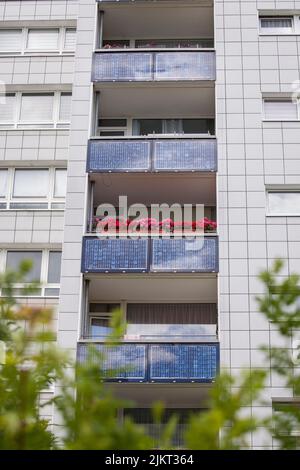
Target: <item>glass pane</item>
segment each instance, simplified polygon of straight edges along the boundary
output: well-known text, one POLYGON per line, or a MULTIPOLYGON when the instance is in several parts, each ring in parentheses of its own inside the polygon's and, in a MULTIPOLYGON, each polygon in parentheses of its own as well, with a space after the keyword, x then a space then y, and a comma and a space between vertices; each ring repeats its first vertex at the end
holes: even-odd
POLYGON ((11 29, 12 30, 6 29, 2 29, 4 30, 0 30, 0 52, 20 52, 21 50, 22 36, 22 30, 20 29, 15 29, 17 30, 11 29))
POLYGON ((162 134, 163 132, 163 121, 160 119, 140 119, 138 120, 133 120, 133 135, 141 135, 158 134, 162 134))
POLYGON ((151 48, 149 49, 156 48, 213 48, 214 44, 213 39, 157 39, 135 40, 135 48, 151 48))
POLYGON ((38 169, 34 170, 20 169, 15 170, 13 193, 13 197, 44 197, 48 196, 49 190, 49 169, 38 169))
POLYGON ((21 262, 25 260, 31 260, 32 264, 32 268, 30 272, 25 276, 25 282, 40 281, 41 272, 42 252, 40 251, 8 251, 7 254, 6 268, 12 270, 17 271, 21 262))
POLYGON ((269 213, 274 214, 300 214, 300 192, 269 192, 268 199, 269 213))
POLYGON ((92 318, 91 320, 90 331, 90 335, 93 337, 101 337, 106 336, 111 333, 112 329, 109 326, 109 319, 103 318, 92 318))
POLYGON ((70 93, 62 93, 60 99, 60 105, 59 120, 62 121, 70 121, 71 109, 71 104, 72 94, 70 93))
POLYGON ((22 94, 21 113, 20 120, 29 122, 52 121, 53 119, 53 110, 54 94, 22 94))
POLYGON ((0 172, 0 197, 4 197, 6 196, 7 184, 7 179, 8 171, 5 169, 1 169, 0 172))
POLYGON ((265 100, 264 103, 265 119, 286 120, 298 120, 298 114, 297 103, 293 102, 290 100, 265 100))
POLYGON ((59 29, 31 29, 28 33, 28 37, 27 48, 34 50, 57 50, 58 48, 59 29))
POLYGON ((64 49, 73 51, 75 50, 76 40, 76 29, 73 29, 70 28, 66 29, 65 40, 64 49))
POLYGON ((129 40, 104 40, 103 43, 103 48, 106 49, 127 48, 131 47, 130 46, 130 44, 129 40))
POLYGON ((127 125, 127 120, 125 119, 99 119, 99 124, 98 122, 99 127, 126 127, 127 125))
POLYGON ((55 172, 55 180, 54 197, 65 197, 66 193, 67 175, 67 170, 65 169, 57 169, 55 172))
POLYGON ((260 23, 261 21, 261 27, 264 29, 276 28, 283 29, 288 29, 292 28, 293 20, 292 18, 282 18, 278 17, 278 18, 271 17, 269 18, 261 18, 260 23))
POLYGON ((124 136, 124 131, 100 131, 100 136, 106 137, 109 136, 124 136))
POLYGON ((49 255, 48 271, 47 282, 50 283, 59 283, 60 281, 61 261, 62 252, 50 252, 49 255))
POLYGON ((8 95, 4 95, 0 96, 0 121, 1 123, 6 122, 12 122, 14 121, 15 101, 15 96, 14 94, 10 94, 8 95))
POLYGON ((182 120, 183 124, 183 132, 186 134, 204 134, 208 133, 208 121, 205 119, 184 119, 182 120))

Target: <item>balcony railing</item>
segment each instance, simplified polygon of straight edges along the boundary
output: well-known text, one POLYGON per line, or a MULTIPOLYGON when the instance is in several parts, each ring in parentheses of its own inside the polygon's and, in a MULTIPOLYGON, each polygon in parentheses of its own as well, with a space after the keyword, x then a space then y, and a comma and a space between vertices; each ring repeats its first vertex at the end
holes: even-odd
POLYGON ((124 51, 115 51, 95 52, 93 60, 92 82, 119 81, 168 81, 191 80, 215 80, 215 55, 214 51, 194 51, 196 50, 157 52, 152 51, 142 52, 138 50, 130 52, 124 51))
POLYGON ((212 138, 204 139, 186 139, 182 138, 164 139, 133 139, 122 139, 106 140, 94 139, 89 141, 87 163, 87 172, 91 173, 110 172, 212 172, 217 171, 217 147, 216 140, 212 138))
POLYGON ((169 238, 159 237, 151 239, 142 237, 138 238, 105 238, 88 236, 83 238, 82 257, 82 273, 105 273, 114 272, 118 273, 127 272, 145 273, 150 272, 199 272, 212 273, 218 271, 218 238, 214 236, 175 237, 169 238))
POLYGON ((99 353, 103 354, 103 361, 101 365, 101 370, 99 364, 99 378, 107 381, 146 382, 211 382, 215 379, 219 366, 219 347, 218 343, 200 344, 185 344, 149 343, 145 344, 135 343, 125 343, 114 346, 109 346, 99 343, 93 343, 94 348, 89 350, 90 343, 79 343, 77 350, 77 361, 81 363, 88 361, 93 364, 97 364, 99 360, 99 353))

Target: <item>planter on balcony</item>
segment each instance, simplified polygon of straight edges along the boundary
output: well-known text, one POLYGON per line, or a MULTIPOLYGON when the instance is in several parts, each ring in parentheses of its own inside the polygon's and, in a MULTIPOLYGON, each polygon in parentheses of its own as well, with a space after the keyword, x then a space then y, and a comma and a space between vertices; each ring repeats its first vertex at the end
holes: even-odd
POLYGON ((77 360, 81 363, 88 360, 94 364, 99 360, 98 353, 102 353, 104 358, 101 370, 99 369, 99 378, 108 381, 145 382, 211 382, 215 379, 219 366, 219 347, 218 343, 205 344, 163 343, 150 343, 146 344, 136 343, 125 343, 114 346, 109 346, 99 343, 94 343, 93 345, 96 351, 89 350, 90 343, 79 343, 77 350, 77 360))

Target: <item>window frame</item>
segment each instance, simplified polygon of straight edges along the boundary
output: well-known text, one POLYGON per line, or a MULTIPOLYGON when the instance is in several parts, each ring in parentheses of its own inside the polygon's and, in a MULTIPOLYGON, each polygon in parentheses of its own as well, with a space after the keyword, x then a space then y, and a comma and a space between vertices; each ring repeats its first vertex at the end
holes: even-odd
POLYGON ((104 138, 121 138, 130 135, 130 130, 129 119, 127 118, 105 118, 99 117, 98 120, 97 125, 97 136, 104 138), (100 127, 99 122, 104 119, 114 120, 118 120, 122 119, 126 121, 126 125, 124 126, 110 125, 112 126, 101 126, 100 127), (114 135, 110 136, 109 135, 105 136, 101 136, 101 132, 123 132, 123 135, 119 136, 114 135))
POLYGON ((300 196, 300 188, 298 189, 287 189, 267 188, 266 191, 266 216, 269 217, 300 217, 300 210, 299 208, 299 213, 292 213, 288 212, 284 213, 274 213, 270 211, 269 196, 269 194, 274 193, 299 193, 300 196))
POLYGON ((72 49, 65 49, 65 42, 67 30, 74 30, 77 32, 76 26, 65 26, 61 27, 54 24, 53 26, 45 27, 40 26, 30 27, 6 27, 0 28, 0 30, 14 30, 21 31, 21 46, 20 50, 16 51, 0 51, 0 56, 32 56, 63 55, 72 56, 75 54, 75 50, 76 46, 72 49), (40 49, 36 50, 34 49, 30 49, 27 47, 29 34, 29 30, 54 30, 58 30, 58 49, 40 49))
POLYGON ((290 35, 296 34, 296 27, 297 21, 295 21, 295 20, 298 15, 292 15, 294 14, 288 15, 268 15, 264 14, 266 15, 259 15, 259 34, 263 36, 290 35), (277 20, 275 19, 287 20, 291 19, 292 21, 292 25, 289 32, 288 28, 263 28, 261 24, 261 20, 267 20, 270 19, 277 20))
POLYGON ((284 102, 288 101, 292 103, 293 102, 291 97, 263 97, 262 100, 262 113, 263 119, 261 119, 265 122, 299 122, 300 118, 300 111, 299 100, 298 98, 296 103, 294 103, 297 109, 297 118, 295 118, 289 119, 280 117, 276 118, 275 117, 271 118, 266 117, 265 108, 265 102, 284 102))
POLYGON ((65 207, 65 197, 55 197, 55 178, 56 170, 63 170, 67 171, 66 167, 26 167, 12 167, 0 168, 7 171, 6 195, 0 198, 0 204, 6 204, 6 208, 0 208, 2 210, 22 211, 26 210, 41 211, 51 210, 64 211, 65 207), (19 196, 15 197, 13 194, 15 175, 16 170, 48 170, 49 178, 49 189, 48 194, 44 197, 37 196, 25 197, 19 196), (17 203, 22 204, 36 204, 41 203, 47 204, 47 207, 35 208, 21 207, 13 207, 12 205, 17 203), (57 206, 61 204, 61 207, 57 206))
POLYGON ((65 94, 70 94, 72 97, 72 93, 69 91, 46 91, 34 92, 20 91, 12 93, 7 93, 7 95, 14 95, 15 99, 14 118, 12 122, 6 121, 0 122, 0 131, 3 130, 19 129, 24 130, 35 130, 40 129, 44 130, 55 129, 70 129, 71 116, 70 114, 70 121, 60 120, 60 112, 61 96, 65 94), (23 121, 20 119, 21 115, 22 100, 22 96, 28 94, 36 96, 45 95, 53 95, 53 103, 52 120, 48 121, 23 121))
MULTIPOLYGON (((8 252, 40 252, 42 253, 41 264, 41 268, 40 279, 39 281, 41 285, 40 289, 40 293, 34 293, 26 296, 21 294, 13 295, 16 297, 23 298, 21 297, 32 298, 30 297, 39 298, 43 297, 48 298, 59 298, 59 291, 57 294, 49 295, 49 289, 56 289, 60 290, 60 283, 48 283, 48 279, 49 257, 50 252, 62 252, 58 249, 39 249, 33 248, 29 250, 16 248, 11 248, 7 249, 0 250, 0 266, 4 270, 6 269, 7 257, 8 252), (46 292, 48 288, 48 294, 46 292)), ((27 287, 30 283, 17 283, 13 285, 13 289, 23 289, 27 287)), ((0 290, 0 296, 1 294, 1 288, 0 290)))

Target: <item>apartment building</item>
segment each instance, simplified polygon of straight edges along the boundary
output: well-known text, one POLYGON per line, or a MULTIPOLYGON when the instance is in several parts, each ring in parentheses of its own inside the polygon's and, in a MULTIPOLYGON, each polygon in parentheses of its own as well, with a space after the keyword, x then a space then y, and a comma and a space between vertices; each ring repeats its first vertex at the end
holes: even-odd
MULTIPOLYGON (((123 410, 121 418, 127 414, 156 434, 161 431, 153 425, 149 409, 156 400, 165 402, 167 420, 175 411, 180 417, 174 443, 180 444, 189 413, 206 408, 206 397, 219 370, 228 369, 236 376, 246 369, 260 367, 270 369, 259 349, 262 344, 279 345, 278 331, 259 314, 254 297, 263 291, 256 274, 269 267, 277 256, 286 259, 284 275, 299 270, 300 244, 299 87, 300 1, 220 0, 46 0, 0 1, 0 218, 0 268, 16 267, 21 259, 32 258, 34 267, 31 277, 42 281, 40 293, 24 302, 54 306, 57 312, 58 343, 78 361, 84 361, 89 343, 108 353, 106 366, 117 371, 115 377, 105 380, 118 396, 135 401, 136 408, 123 410), (120 308, 128 326, 121 345, 107 351, 104 342, 109 330, 109 318, 115 309, 120 308), (163 204, 188 211, 184 221, 175 218, 175 211, 154 214, 148 210, 163 204), (142 222, 133 221, 139 213, 142 222)), ((262 416, 271 415, 274 403, 298 399, 282 386, 280 379, 271 372, 265 393, 265 404, 255 403, 247 412, 262 416)), ((260 429, 248 438, 251 448, 273 448, 277 444, 260 429)), ((51 408, 45 411, 59 435, 59 418, 51 408)), ((22 285, 17 285, 16 296, 22 298, 22 285)))

